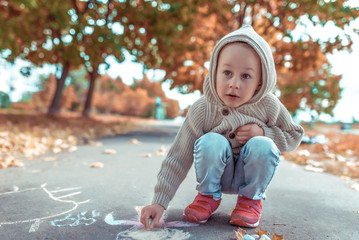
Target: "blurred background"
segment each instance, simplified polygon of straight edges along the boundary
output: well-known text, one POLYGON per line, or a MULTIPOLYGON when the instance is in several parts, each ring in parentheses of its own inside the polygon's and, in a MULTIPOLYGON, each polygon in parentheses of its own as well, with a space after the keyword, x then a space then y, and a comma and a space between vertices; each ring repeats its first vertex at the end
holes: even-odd
MULTIPOLYGON (((357 72, 359 55, 359 0, 314 0, 310 1, 280 0, 243 1, 227 0, 200 1, 186 0, 163 1, 159 0, 65 0, 59 1, 37 0, 0 0, 0 122, 3 129, 2 152, 15 151, 15 140, 4 143, 15 132, 30 132, 41 137, 65 138, 52 132, 56 137, 40 132, 38 127, 54 121, 62 126, 50 125, 54 128, 63 129, 65 124, 70 125, 65 136, 76 136, 76 143, 88 142, 84 139, 119 134, 124 128, 100 128, 93 121, 109 119, 128 123, 130 118, 151 119, 183 119, 190 105, 201 96, 203 80, 208 71, 210 54, 217 41, 231 31, 238 29, 244 24, 250 24, 271 45, 276 65, 277 81, 275 93, 288 109, 296 121, 309 129, 307 143, 334 144, 337 152, 352 155, 359 151, 354 143, 357 138, 352 138, 351 152, 347 152, 349 143, 338 146, 339 139, 349 139, 346 135, 341 138, 327 135, 314 139, 319 133, 335 132, 356 135, 358 131, 359 111, 355 104, 359 102, 359 81, 357 72), (80 122, 68 122, 75 117, 81 118, 80 122), (96 130, 87 132, 83 126, 96 130)), ((56 145, 54 140, 44 144, 52 147, 56 145)), ((307 154, 302 154, 298 161, 302 161, 307 154)))
POLYGON ((319 119, 329 122, 338 121, 351 122, 359 120, 359 112, 350 105, 358 99, 359 85, 355 71, 359 54, 359 38, 358 1, 337 1, 323 0, 302 2, 298 1, 232 1, 226 0, 210 1, 169 1, 81 0, 47 1, 43 0, 13 1, 1 0, 0 5, 1 26, 0 35, 0 75, 1 107, 48 112, 51 116, 67 111, 82 112, 85 117, 91 112, 155 118, 157 108, 161 108, 157 118, 174 118, 184 113, 187 107, 201 96, 202 83, 208 69, 208 62, 212 48, 221 37, 245 24, 251 24, 272 46, 278 74, 277 95, 298 121, 315 121, 319 119))

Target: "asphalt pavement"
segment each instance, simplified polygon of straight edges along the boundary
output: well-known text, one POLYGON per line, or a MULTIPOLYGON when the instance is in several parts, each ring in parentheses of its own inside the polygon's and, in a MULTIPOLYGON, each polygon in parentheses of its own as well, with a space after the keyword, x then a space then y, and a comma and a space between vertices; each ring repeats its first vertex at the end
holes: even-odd
MULTIPOLYGON (((177 192, 166 213, 162 228, 151 231, 144 231, 138 220, 140 208, 151 202, 157 173, 164 158, 163 153, 170 147, 178 129, 178 125, 165 122, 154 122, 147 130, 135 131, 124 135, 96 140, 103 144, 99 146, 85 145, 79 146, 77 151, 40 156, 31 161, 24 161, 25 166, 18 168, 14 167, 0 170, 0 240, 65 239, 90 240, 141 239, 235 239, 235 232, 238 228, 229 224, 230 214, 236 202, 236 195, 224 195, 220 208, 205 225, 192 224, 182 218, 183 209, 191 202, 196 194, 195 174, 192 168, 177 192), (89 167, 94 163, 103 163, 103 167, 89 167)), ((348 182, 336 176, 323 173, 306 172, 302 167, 283 159, 280 164, 277 174, 267 190, 267 198, 263 203, 262 218, 258 229, 244 229, 251 234, 260 228, 268 232, 270 238, 275 233, 284 235, 284 239, 294 240, 321 239, 359 240, 359 192, 351 189, 348 182)))

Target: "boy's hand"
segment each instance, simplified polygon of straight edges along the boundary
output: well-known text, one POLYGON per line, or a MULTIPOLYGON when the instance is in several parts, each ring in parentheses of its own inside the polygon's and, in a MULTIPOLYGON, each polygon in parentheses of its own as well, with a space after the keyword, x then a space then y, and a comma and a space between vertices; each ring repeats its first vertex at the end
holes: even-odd
POLYGON ((159 223, 165 209, 164 207, 158 204, 153 204, 148 206, 147 206, 142 209, 141 214, 140 220, 141 222, 144 226, 146 230, 151 230, 160 224, 159 223))
POLYGON ((238 128, 236 131, 236 139, 239 143, 243 145, 247 143, 247 141, 253 137, 258 136, 264 136, 264 130, 256 124, 248 124, 238 128))

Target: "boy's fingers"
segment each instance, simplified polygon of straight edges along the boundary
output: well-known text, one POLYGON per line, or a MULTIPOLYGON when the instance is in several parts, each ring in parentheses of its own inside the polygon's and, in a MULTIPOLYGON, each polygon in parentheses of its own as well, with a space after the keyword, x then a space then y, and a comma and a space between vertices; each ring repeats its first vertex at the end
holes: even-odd
POLYGON ((248 125, 245 125, 239 128, 241 131, 247 131, 252 127, 248 125))
POLYGON ((147 222, 145 218, 141 217, 141 222, 144 226, 146 230, 147 228, 147 222))
POLYGON ((246 130, 240 129, 237 131, 237 134, 244 135, 242 134, 246 134, 250 131, 246 130))
POLYGON ((149 225, 148 227, 148 221, 149 217, 147 213, 145 212, 143 212, 141 216, 141 219, 140 220, 143 225, 144 225, 145 229, 148 229, 149 225))
POLYGON ((155 219, 149 218, 149 228, 152 230, 155 226, 156 228, 156 224, 154 220, 155 219))
POLYGON ((155 227, 159 226, 160 217, 159 216, 155 216, 155 217, 152 222, 152 226, 150 227, 155 227))
POLYGON ((144 229, 148 230, 150 230, 154 227, 152 227, 153 223, 152 218, 151 219, 150 217, 146 219, 146 226, 148 226, 144 229))

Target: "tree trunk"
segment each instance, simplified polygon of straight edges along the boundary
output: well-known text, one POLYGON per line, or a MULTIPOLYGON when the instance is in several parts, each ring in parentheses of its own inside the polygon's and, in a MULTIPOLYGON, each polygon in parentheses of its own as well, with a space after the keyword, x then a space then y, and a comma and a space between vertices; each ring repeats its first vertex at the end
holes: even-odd
POLYGON ((56 84, 56 88, 54 96, 53 96, 51 104, 48 110, 48 116, 52 117, 56 117, 57 116, 59 112, 62 95, 62 91, 64 86, 65 81, 68 75, 70 67, 70 63, 69 62, 65 62, 63 65, 62 72, 60 79, 57 79, 56 84))
POLYGON ((88 117, 91 111, 92 102, 93 94, 95 86, 95 81, 98 75, 97 69, 99 68, 97 67, 92 70, 94 71, 89 72, 89 79, 90 83, 86 98, 86 100, 83 111, 82 115, 85 117, 88 117))

